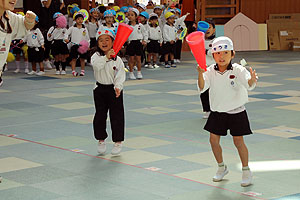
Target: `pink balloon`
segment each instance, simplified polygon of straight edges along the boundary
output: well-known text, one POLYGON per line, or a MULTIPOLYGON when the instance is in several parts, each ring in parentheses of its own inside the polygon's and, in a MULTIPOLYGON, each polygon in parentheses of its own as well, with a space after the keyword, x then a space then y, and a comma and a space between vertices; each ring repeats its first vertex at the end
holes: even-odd
POLYGON ((197 31, 190 34, 186 37, 186 40, 198 64, 201 68, 206 70, 206 66, 205 41, 205 35, 203 32, 197 31))
POLYGON ((56 23, 57 27, 62 28, 66 28, 67 26, 67 20, 65 16, 60 16, 56 18, 56 23))
POLYGON ((120 23, 118 27, 116 37, 114 43, 113 48, 115 52, 115 56, 114 54, 113 57, 116 57, 118 53, 130 35, 133 31, 133 28, 130 26, 124 23, 120 23))
POLYGON ((83 40, 79 43, 80 47, 78 48, 78 52, 82 54, 86 53, 88 50, 89 46, 89 42, 85 41, 87 40, 83 40))

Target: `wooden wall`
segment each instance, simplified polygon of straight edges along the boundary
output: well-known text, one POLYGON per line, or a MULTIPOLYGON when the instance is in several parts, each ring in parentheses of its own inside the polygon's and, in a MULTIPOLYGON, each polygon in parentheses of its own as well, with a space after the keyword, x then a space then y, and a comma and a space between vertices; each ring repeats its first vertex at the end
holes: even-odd
POLYGON ((291 13, 300 13, 300 0, 241 0, 241 12, 253 20, 257 23, 266 23, 266 21, 269 17, 269 14, 291 13))

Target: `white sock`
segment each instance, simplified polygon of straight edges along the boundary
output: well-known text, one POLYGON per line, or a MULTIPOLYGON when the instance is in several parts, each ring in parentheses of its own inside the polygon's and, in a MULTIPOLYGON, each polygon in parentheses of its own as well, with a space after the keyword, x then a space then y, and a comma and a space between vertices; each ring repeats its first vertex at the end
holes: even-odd
POLYGON ((25 69, 28 69, 29 68, 29 64, 28 61, 25 61, 25 69))
POLYGON ((224 170, 225 170, 225 165, 223 161, 222 163, 218 163, 218 167, 224 170))
POLYGON ((20 61, 15 61, 16 63, 16 68, 19 69, 20 69, 20 61))
POLYGON ((242 167, 242 171, 250 170, 249 166, 245 166, 247 167, 242 167))

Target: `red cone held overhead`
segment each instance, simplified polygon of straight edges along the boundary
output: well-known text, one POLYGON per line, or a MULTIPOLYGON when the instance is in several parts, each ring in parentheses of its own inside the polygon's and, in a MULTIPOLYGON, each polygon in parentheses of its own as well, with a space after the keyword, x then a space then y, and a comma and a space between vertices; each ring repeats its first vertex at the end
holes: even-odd
POLYGON ((130 26, 124 23, 120 23, 117 30, 116 37, 114 43, 113 48, 115 52, 115 55, 112 57, 116 57, 118 53, 130 35, 133 31, 133 28, 130 26))
POLYGON ((206 70, 206 66, 205 41, 205 35, 203 32, 197 31, 190 34, 186 37, 186 40, 198 64, 201 68, 206 70))

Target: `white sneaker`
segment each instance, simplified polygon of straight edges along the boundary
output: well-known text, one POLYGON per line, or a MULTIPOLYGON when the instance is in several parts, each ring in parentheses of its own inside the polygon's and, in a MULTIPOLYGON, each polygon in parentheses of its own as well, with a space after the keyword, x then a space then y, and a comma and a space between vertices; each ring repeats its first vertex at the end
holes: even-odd
POLYGON ((142 79, 143 77, 141 71, 138 71, 137 74, 137 79, 142 79))
POLYGON ((134 66, 133 68, 134 70, 138 70, 137 66, 134 66))
POLYGON ((178 59, 176 59, 176 63, 180 63, 182 62, 178 59))
POLYGON ((17 69, 13 72, 15 73, 19 73, 20 71, 20 69, 17 69))
POLYGON ((145 64, 144 67, 147 68, 150 66, 147 64, 145 64))
POLYGON ((41 76, 45 74, 45 72, 43 71, 38 71, 40 72, 36 73, 36 75, 41 76))
POLYGON ((3 84, 3 81, 0 75, 0 88, 3 84))
POLYGON ((132 80, 136 80, 136 78, 133 72, 130 72, 129 75, 129 79, 132 80))
POLYGON ((99 154, 105 154, 106 150, 106 145, 105 141, 103 142, 98 142, 98 146, 97 150, 99 154))
POLYGON ((154 66, 150 64, 148 67, 150 69, 154 69, 154 66))
POLYGON ((226 165, 225 165, 224 169, 223 167, 218 167, 218 170, 216 174, 213 178, 214 183, 215 182, 218 182, 222 180, 226 174, 230 173, 229 172, 226 165))
POLYGON ((48 69, 52 69, 52 66, 50 61, 48 60, 46 61, 44 61, 45 68, 48 69))
POLYGON ((121 152, 122 148, 122 144, 120 143, 115 143, 113 148, 111 152, 112 155, 119 155, 121 152))
POLYGON ((204 119, 208 119, 208 118, 210 114, 210 112, 205 112, 202 118, 204 119))
POLYGON ((25 72, 27 75, 29 73, 29 69, 25 69, 24 73, 25 72))
POLYGON ((158 68, 160 67, 156 64, 154 64, 153 66, 154 68, 158 68))
POLYGON ((252 178, 253 176, 251 171, 249 170, 243 170, 241 185, 242 187, 246 187, 252 184, 252 178))
POLYGON ((56 72, 56 75, 60 75, 61 73, 58 69, 56 72))
POLYGON ((36 75, 37 74, 36 71, 32 71, 27 73, 29 75, 36 75))
POLYGON ((61 75, 66 75, 66 71, 64 70, 62 70, 61 73, 61 75))

